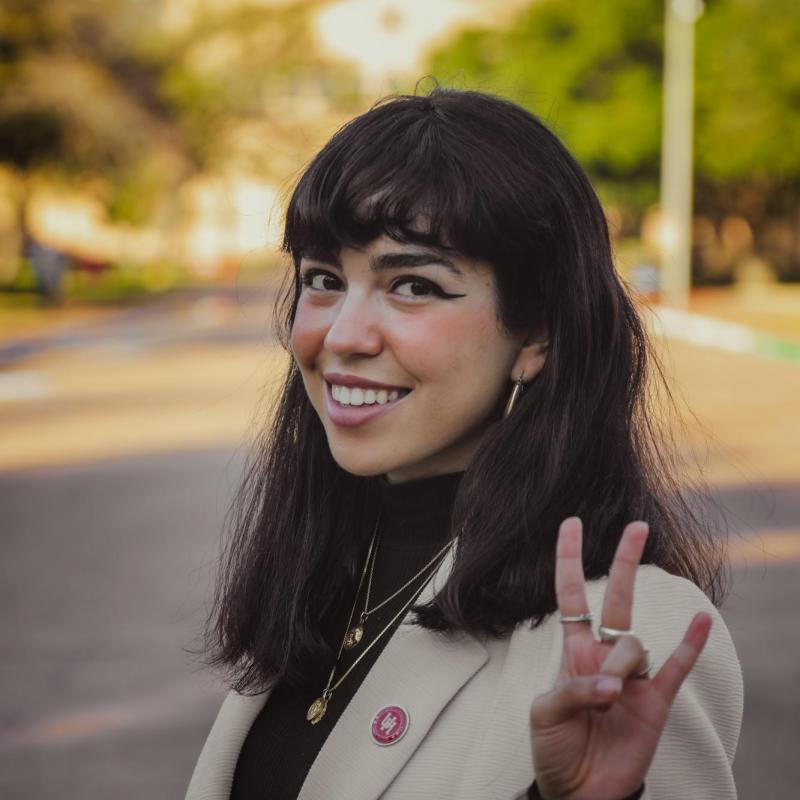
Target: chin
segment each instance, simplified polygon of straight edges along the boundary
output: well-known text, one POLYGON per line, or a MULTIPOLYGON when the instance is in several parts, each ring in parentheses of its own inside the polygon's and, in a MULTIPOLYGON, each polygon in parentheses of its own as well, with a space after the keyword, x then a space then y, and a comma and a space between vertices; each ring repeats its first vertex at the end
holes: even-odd
POLYGON ((377 476, 405 468, 410 464, 416 463, 416 459, 406 459, 398 458, 397 452, 389 453, 370 452, 369 445, 361 443, 356 447, 331 447, 331 454, 340 468, 353 475, 361 477, 370 477, 377 476))
POLYGON ((372 477, 384 474, 394 468, 392 465, 387 466, 381 462, 373 461, 367 461, 356 459, 339 458, 334 455, 335 460, 341 469, 353 475, 361 477, 372 477))

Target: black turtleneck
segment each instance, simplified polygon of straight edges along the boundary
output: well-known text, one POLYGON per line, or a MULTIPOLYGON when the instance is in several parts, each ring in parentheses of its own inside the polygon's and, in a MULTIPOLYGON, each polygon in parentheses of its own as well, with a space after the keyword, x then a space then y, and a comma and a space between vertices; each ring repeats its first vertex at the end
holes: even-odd
MULTIPOLYGON (((334 692, 322 720, 313 726, 305 719, 309 706, 322 692, 333 664, 320 664, 314 675, 298 689, 279 683, 273 690, 247 736, 237 763, 231 794, 232 800, 259 800, 267 796, 274 800, 294 800, 298 795, 309 769, 334 726, 401 621, 401 615, 334 692)), ((389 596, 426 564, 446 544, 454 498, 463 472, 399 483, 390 483, 384 477, 376 478, 381 504, 381 526, 375 560, 370 607, 389 596)), ((343 651, 334 679, 338 679, 411 597, 411 586, 396 598, 369 617, 361 644, 352 651, 343 651)), ((338 650, 354 599, 350 595, 330 616, 322 635, 338 650)), ((353 620, 363 605, 363 589, 353 620)), ((421 586, 422 578, 412 586, 421 586)))

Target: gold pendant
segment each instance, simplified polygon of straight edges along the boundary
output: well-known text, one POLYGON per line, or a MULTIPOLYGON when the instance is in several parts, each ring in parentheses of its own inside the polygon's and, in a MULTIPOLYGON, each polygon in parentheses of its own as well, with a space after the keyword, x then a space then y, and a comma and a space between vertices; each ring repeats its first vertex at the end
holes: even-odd
POLYGON ((309 708, 307 714, 307 720, 311 722, 311 724, 317 724, 325 714, 327 706, 327 702, 324 696, 315 700, 309 708))
POLYGON ((348 631, 345 638, 344 645, 345 649, 350 650, 357 646, 360 642, 363 636, 364 630, 363 626, 359 624, 348 631))

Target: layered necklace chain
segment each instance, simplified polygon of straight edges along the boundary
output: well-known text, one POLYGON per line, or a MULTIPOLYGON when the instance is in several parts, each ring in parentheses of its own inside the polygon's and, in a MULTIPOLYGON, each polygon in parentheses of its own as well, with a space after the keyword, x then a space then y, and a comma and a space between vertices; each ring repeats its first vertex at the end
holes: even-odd
MULTIPOLYGON (((371 609, 369 606, 375 561, 377 550, 377 545, 373 554, 369 568, 369 577, 366 590, 364 608, 360 615, 358 623, 348 629, 344 641, 344 649, 352 650, 361 642, 364 632, 364 626, 369 616, 376 612, 394 599, 415 581, 442 556, 449 543, 435 555, 414 575, 388 597, 371 609)), ((370 562, 370 555, 368 554, 367 564, 370 562)), ((380 542, 379 536, 376 543, 380 542)))
POLYGON ((326 685, 321 696, 312 703, 307 712, 306 719, 316 725, 325 714, 328 703, 333 693, 361 660, 416 600, 428 580, 422 581, 412 594, 410 598, 366 647, 336 682, 332 683, 343 649, 353 650, 362 640, 364 633, 364 626, 368 617, 395 598, 421 576, 429 577, 436 571, 448 548, 453 544, 451 540, 442 548, 411 578, 388 597, 372 608, 368 608, 371 591, 375 560, 377 552, 376 543, 378 539, 379 520, 372 537, 352 608, 348 619, 346 631, 326 685), (353 617, 367 572, 369 572, 364 607, 357 624, 353 626, 353 617))

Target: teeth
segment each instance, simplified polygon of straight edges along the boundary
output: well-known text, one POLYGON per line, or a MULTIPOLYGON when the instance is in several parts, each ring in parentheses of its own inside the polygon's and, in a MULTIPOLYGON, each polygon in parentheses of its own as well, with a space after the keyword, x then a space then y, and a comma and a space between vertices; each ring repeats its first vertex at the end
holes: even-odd
POLYGON ((340 403, 350 405, 350 393, 351 391, 349 387, 341 387, 340 392, 340 403))
POLYGON ((384 389, 377 390, 371 389, 363 389, 359 387, 349 387, 331 384, 331 392, 334 400, 343 405, 349 405, 356 406, 377 404, 381 405, 391 402, 408 393, 406 390, 401 391, 397 390, 393 390, 389 391, 384 389))

